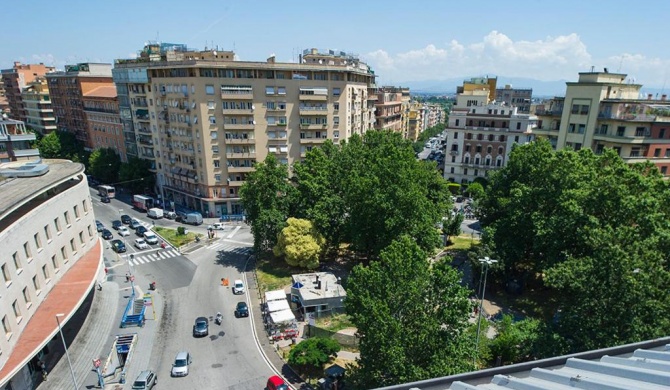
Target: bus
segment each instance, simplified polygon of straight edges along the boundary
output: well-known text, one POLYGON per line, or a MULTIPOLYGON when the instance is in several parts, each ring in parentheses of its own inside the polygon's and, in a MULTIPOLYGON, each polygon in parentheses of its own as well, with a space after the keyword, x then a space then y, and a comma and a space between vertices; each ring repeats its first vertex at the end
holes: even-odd
POLYGON ((106 196, 111 199, 111 198, 115 198, 115 189, 113 186, 107 185, 101 185, 99 186, 98 187, 99 195, 102 196, 106 196))

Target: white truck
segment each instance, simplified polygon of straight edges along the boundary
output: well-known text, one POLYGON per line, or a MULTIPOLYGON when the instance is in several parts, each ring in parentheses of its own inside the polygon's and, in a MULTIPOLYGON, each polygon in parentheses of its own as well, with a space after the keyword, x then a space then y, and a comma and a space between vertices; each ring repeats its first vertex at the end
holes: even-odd
POLYGON ((147 217, 155 219, 159 219, 164 217, 164 213, 162 209, 158 208, 152 208, 147 211, 147 217))

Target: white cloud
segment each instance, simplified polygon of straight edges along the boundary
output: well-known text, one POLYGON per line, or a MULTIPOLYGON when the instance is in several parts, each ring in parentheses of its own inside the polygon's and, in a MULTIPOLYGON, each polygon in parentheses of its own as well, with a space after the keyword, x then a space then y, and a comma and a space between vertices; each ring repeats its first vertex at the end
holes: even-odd
POLYGON ((589 71, 592 65, 599 69, 607 66, 611 72, 617 71, 623 55, 624 59, 620 72, 631 74, 635 73, 638 81, 656 85, 663 84, 670 65, 670 60, 646 57, 640 54, 618 54, 602 59, 593 58, 579 35, 574 33, 535 40, 514 40, 500 31, 492 31, 477 42, 466 44, 453 40, 440 47, 434 44, 400 53, 390 53, 380 49, 369 53, 363 57, 383 80, 411 81, 432 80, 485 75, 531 78, 541 80, 577 80, 578 72, 589 71))

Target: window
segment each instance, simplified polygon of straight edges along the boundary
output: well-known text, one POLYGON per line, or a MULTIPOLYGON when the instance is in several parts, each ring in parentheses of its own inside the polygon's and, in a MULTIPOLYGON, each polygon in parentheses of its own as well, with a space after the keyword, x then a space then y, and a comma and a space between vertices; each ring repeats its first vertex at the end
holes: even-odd
POLYGON ((58 271, 60 267, 60 265, 59 263, 56 255, 54 255, 51 257, 52 267, 54 268, 55 272, 59 272, 58 271))
POLYGON ((454 139, 458 139, 458 132, 454 132, 454 139))
POLYGON ((454 174, 455 172, 455 168, 453 167, 450 168, 450 173, 454 174))
POLYGON ((466 151, 464 152, 469 152, 471 148, 471 145, 470 144, 466 144, 464 150, 466 151))
POLYGON ((466 168, 464 168, 464 175, 467 175, 468 173, 468 169, 466 168))
POLYGON ((73 209, 75 216, 75 218, 79 219, 78 218, 80 217, 79 212, 78 206, 76 205, 74 205, 73 209))
POLYGON ((27 288, 28 287, 24 287, 22 291, 23 298, 25 303, 28 308, 32 305, 30 295, 27 288))
POLYGON ((221 174, 215 174, 215 180, 216 182, 220 182, 221 180, 221 174))
POLYGON ((86 200, 83 200, 82 202, 82 206, 85 213, 89 212, 88 211, 88 206, 86 200))
POLYGON ((492 146, 488 146, 487 149, 487 153, 490 154, 492 153, 492 146))
POLYGON ((3 328, 6 336, 8 340, 10 338, 12 334, 11 329, 8 322, 7 317, 8 316, 3 316, 2 321, 3 328))
POLYGON ((668 174, 667 173, 667 166, 663 166, 662 168, 661 166, 661 173, 664 175, 668 174))
POLYGON ((32 280, 33 286, 37 293, 39 294, 41 291, 39 280, 38 281, 37 275, 34 275, 32 278, 32 280))
POLYGON ((334 125, 334 126, 338 126, 339 124, 339 118, 340 117, 337 116, 333 117, 334 125))
POLYGON ((333 104, 334 111, 339 111, 339 102, 337 102, 333 104))
POLYGON ((20 322, 21 318, 21 315, 20 308, 19 308, 17 300, 14 300, 12 304, 13 313, 17 319, 17 323, 20 322))
POLYGON ((65 246, 64 246, 62 247, 61 248, 61 256, 65 264, 66 263, 69 261, 69 260, 67 252, 65 246))
POLYGON ((600 128, 599 134, 601 134, 606 135, 608 131, 608 125, 606 124, 602 124, 600 128))
POLYGON ((661 151, 661 149, 660 148, 656 148, 654 151, 654 157, 660 157, 661 151))
POLYGON ((57 216, 54 220, 54 225, 56 229, 56 230, 59 234, 61 231, 60 222, 59 224, 59 219, 57 216))
POLYGON ((76 240, 72 239, 70 241, 70 247, 73 253, 76 252, 77 248, 76 247, 75 241, 76 240))
POLYGON ((275 93, 275 88, 271 86, 266 86, 265 92, 266 90, 266 95, 274 95, 275 93))
POLYGON ((80 242, 83 246, 85 242, 84 240, 84 236, 83 231, 81 231, 80 230, 79 235, 80 242))
POLYGON ((489 134, 488 137, 488 141, 494 141, 494 136, 493 134, 489 134))
POLYGON ((477 140, 481 140, 483 139, 483 135, 481 134, 477 134, 477 140))
POLYGON ((578 133, 580 134, 584 134, 585 132, 585 124, 579 124, 578 129, 578 133))
POLYGON ((208 109, 215 109, 216 107, 216 103, 213 101, 208 101, 208 105, 207 103, 208 109))
POLYGON ((589 110, 589 106, 587 105, 581 105, 580 115, 587 115, 589 110))
POLYGON ((571 114, 578 114, 579 110, 579 107, 581 107, 577 104, 573 104, 571 110, 571 114))
POLYGON ((205 90, 206 94, 209 95, 214 95, 214 86, 212 85, 206 85, 205 90))
POLYGON ((23 245, 24 251, 26 258, 30 262, 32 255, 28 242, 25 242, 23 245))
POLYGON ((34 241, 37 249, 40 250, 42 249, 41 238, 40 240, 39 233, 35 233, 34 236, 34 241))
POLYGON ((87 229, 88 231, 89 238, 93 237, 93 235, 91 225, 88 225, 87 229))
POLYGON ((7 267, 7 265, 5 262, 0 268, 2 272, 5 283, 8 284, 11 282, 11 278, 7 267))
POLYGON ((482 149, 482 146, 481 145, 477 145, 476 148, 476 153, 481 153, 482 149))
POLYGON ((209 116, 209 118, 208 119, 210 124, 216 124, 216 117, 214 116, 209 116))
POLYGON ((71 224, 70 222, 69 213, 70 212, 66 211, 62 214, 64 215, 64 219, 66 223, 66 225, 70 225, 71 224))
POLYGON ((286 95, 286 87, 277 87, 277 94, 280 95, 286 95))
POLYGON ((16 270, 20 273, 20 272, 22 269, 22 267, 18 253, 19 252, 14 252, 12 256, 14 265, 16 270))
POLYGON ((504 152, 503 147, 499 147, 498 150, 498 154, 500 155, 504 154, 502 153, 504 152))
POLYGON ((570 133, 574 133, 575 131, 576 125, 574 123, 570 123, 572 124, 569 124, 568 131, 570 133))
POLYGON ((670 149, 666 149, 665 151, 665 155, 666 159, 668 157, 670 157, 670 149))
POLYGON ((618 126, 617 129, 617 136, 622 137, 624 136, 625 132, 625 126, 618 126))
POLYGON ((637 127, 636 130, 635 136, 638 137, 642 137, 646 136, 647 131, 646 128, 647 127, 637 127))
POLYGON ((662 139, 663 138, 665 138, 665 133, 666 129, 664 128, 659 130, 659 135, 658 137, 662 139))
POLYGON ((333 95, 335 96, 339 96, 341 93, 341 89, 339 88, 333 88, 333 95))
POLYGON ((451 158, 451 162, 454 163, 456 162, 456 156, 452 156, 451 158))
POLYGON ((334 131, 333 132, 333 138, 338 139, 339 137, 339 132, 340 131, 336 130, 334 131))
POLYGON ((517 122, 516 127, 517 130, 520 130, 521 128, 521 123, 519 122, 517 122))
POLYGON ((461 120, 457 119, 455 121, 455 126, 458 127, 460 123, 460 121, 461 120))

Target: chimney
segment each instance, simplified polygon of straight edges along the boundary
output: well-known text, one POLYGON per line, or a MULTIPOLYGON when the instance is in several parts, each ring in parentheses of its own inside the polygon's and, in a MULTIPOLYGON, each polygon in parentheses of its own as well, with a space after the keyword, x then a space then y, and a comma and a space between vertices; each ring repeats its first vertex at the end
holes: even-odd
POLYGON ((321 281, 318 281, 317 284, 316 289, 320 290, 321 288, 321 281))

